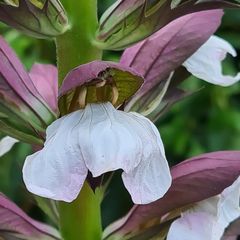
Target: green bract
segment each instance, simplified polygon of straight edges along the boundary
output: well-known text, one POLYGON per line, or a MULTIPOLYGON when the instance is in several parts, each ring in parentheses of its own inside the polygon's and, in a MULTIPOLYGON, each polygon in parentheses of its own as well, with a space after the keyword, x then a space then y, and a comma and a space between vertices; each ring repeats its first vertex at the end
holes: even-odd
POLYGON ((119 64, 113 62, 101 61, 95 61, 81 65, 69 72, 64 81, 60 89, 60 99, 59 104, 61 113, 70 112, 77 110, 80 108, 84 108, 87 103, 111 102, 116 107, 117 107, 126 102, 131 96, 135 94, 142 84, 143 80, 142 76, 129 67, 125 67, 119 64))

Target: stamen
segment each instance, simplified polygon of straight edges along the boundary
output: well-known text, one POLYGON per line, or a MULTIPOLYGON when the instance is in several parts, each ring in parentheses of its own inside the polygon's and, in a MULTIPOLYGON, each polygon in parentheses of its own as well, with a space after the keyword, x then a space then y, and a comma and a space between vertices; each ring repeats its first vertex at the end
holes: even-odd
POLYGON ((86 86, 82 86, 80 90, 79 95, 78 101, 80 108, 84 108, 86 105, 87 90, 87 87, 86 86))
POLYGON ((115 83, 111 85, 112 91, 112 100, 111 101, 114 106, 117 102, 119 96, 119 92, 115 83))
POLYGON ((105 86, 107 82, 107 80, 102 80, 102 81, 98 83, 95 85, 97 89, 98 88, 105 86))

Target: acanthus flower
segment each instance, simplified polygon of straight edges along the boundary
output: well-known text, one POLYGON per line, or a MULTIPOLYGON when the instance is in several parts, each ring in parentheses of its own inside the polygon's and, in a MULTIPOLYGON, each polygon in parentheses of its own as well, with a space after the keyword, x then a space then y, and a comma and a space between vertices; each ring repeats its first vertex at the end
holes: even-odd
POLYGON ((120 63, 131 68, 140 73, 145 77, 144 83, 140 89, 130 100, 125 106, 125 110, 129 110, 139 112, 153 121, 157 121, 162 113, 166 111, 170 106, 188 95, 193 93, 180 87, 180 83, 187 79, 191 74, 194 76, 210 83, 222 86, 229 86, 240 80, 240 72, 235 76, 227 76, 222 73, 222 62, 226 57, 228 53, 234 57, 238 56, 236 51, 230 43, 218 37, 213 35, 219 26, 223 14, 222 10, 216 10, 214 11, 205 11, 197 13, 193 13, 180 18, 172 22, 156 33, 143 41, 125 50, 121 58, 120 63), (201 33, 198 29, 202 29, 201 33))
MULTIPOLYGON (((158 239, 166 239, 170 227, 173 222, 177 220, 177 225, 183 223, 184 225, 175 229, 173 224, 172 227, 173 233, 169 235, 170 239, 178 240, 199 239, 210 240, 207 237, 211 236, 211 232, 217 223, 225 223, 224 230, 229 223, 239 216, 239 205, 240 189, 239 185, 240 167, 240 151, 222 151, 203 154, 186 160, 171 168, 172 184, 170 188, 164 197, 152 203, 145 205, 135 205, 124 217, 113 223, 104 230, 103 240, 122 239, 149 239, 150 237, 158 239), (207 219, 201 219, 188 224, 188 221, 182 218, 187 215, 191 218, 191 213, 198 214, 200 209, 207 219), (209 231, 204 232, 203 226, 209 226, 209 231), (213 219, 214 225, 210 222, 203 222, 213 219), (185 228, 185 232, 179 232, 185 228), (199 204, 204 207, 198 208, 199 204), (189 233, 189 238, 185 235, 189 233), (201 235, 197 235, 200 231, 201 235), (225 212, 228 215, 224 216, 225 212)), ((239 224, 234 221, 234 225, 230 225, 224 235, 237 235, 235 228, 239 224)))
POLYGON ((180 239, 189 240, 198 240, 202 239, 211 240, 220 240, 229 224, 235 220, 240 217, 240 176, 232 185, 224 190, 221 194, 202 201, 195 204, 190 209, 185 212, 183 212, 181 217, 174 221, 171 226, 168 235, 167 240, 176 240, 180 239))
MULTIPOLYGON (((123 102, 121 87, 127 81, 122 76, 127 75, 129 80, 135 89, 138 84, 134 83, 140 76, 135 76, 125 68, 121 69, 117 64, 96 61, 82 66, 72 71, 67 77, 66 80, 70 79, 74 89, 77 80, 82 82, 79 98, 77 102, 83 108, 79 110, 74 109, 71 113, 62 117, 51 124, 47 129, 46 141, 43 149, 27 158, 23 168, 23 175, 25 183, 29 191, 41 196, 57 200, 69 202, 73 201, 78 195, 89 171, 92 173, 93 177, 97 177, 105 173, 119 169, 123 170, 122 178, 125 185, 132 197, 133 202, 140 204, 145 204, 156 200, 162 197, 170 187, 171 183, 171 175, 165 155, 164 148, 160 135, 156 127, 146 118, 136 113, 128 113, 115 109, 113 104, 119 103, 119 99, 123 102), (108 95, 112 103, 105 101, 91 102, 89 96, 96 91, 98 100, 108 99, 108 95), (76 76, 84 76, 84 79, 76 78, 76 76), (41 168, 41 177, 38 173, 41 168), (107 86, 110 80, 111 86, 107 86), (83 72, 87 69, 92 71, 83 72)), ((70 84, 62 84, 65 86, 69 89, 70 84)), ((76 107, 76 104, 71 103, 70 106, 76 107)))

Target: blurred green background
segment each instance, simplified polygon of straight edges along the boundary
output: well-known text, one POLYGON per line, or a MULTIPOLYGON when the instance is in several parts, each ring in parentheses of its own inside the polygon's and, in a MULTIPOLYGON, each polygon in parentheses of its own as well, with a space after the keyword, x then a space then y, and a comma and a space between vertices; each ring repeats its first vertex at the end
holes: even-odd
MULTIPOLYGON (((211 151, 240 149, 240 84, 236 84, 232 87, 224 88, 211 85, 197 79, 190 78, 184 84, 186 88, 194 90, 203 87, 203 89, 192 96, 175 105, 171 109, 158 123, 158 127, 165 145, 166 154, 171 166, 192 156, 211 151)), ((31 148, 28 144, 17 143, 10 152, 0 159, 0 191, 7 195, 32 216, 37 219, 45 221, 50 221, 39 208, 31 194, 27 192, 22 181, 21 171, 24 158, 31 152, 31 148)), ((0 32, 15 50, 27 69, 30 69, 34 62, 47 63, 51 63, 55 64, 55 46, 53 41, 33 39, 13 30, 0 23, 0 32)), ((115 219, 123 215, 132 205, 130 198, 123 186, 121 180, 121 173, 119 172, 114 175, 112 182, 102 205, 103 213, 103 225, 106 226, 115 219)), ((226 12, 222 25, 217 34, 232 43, 240 55, 240 16, 239 11, 231 10, 226 12)), ((233 75, 240 71, 240 57, 234 59, 230 57, 224 63, 224 72, 233 75)), ((110 5, 113 0, 101 0, 99 3, 99 15, 110 5)), ((105 52, 105 59, 118 60, 121 52, 105 52)))

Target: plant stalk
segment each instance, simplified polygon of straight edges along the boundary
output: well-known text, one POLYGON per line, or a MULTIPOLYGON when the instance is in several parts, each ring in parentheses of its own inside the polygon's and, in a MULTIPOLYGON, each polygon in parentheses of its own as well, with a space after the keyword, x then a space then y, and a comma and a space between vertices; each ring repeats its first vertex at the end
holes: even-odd
MULTIPOLYGON (((102 55, 102 51, 94 46, 92 44, 98 24, 97 13, 97 0, 61 0, 62 3, 68 15, 70 24, 70 29, 64 34, 56 38, 57 58, 59 78, 59 85, 60 87, 68 72, 74 68, 80 65, 97 59, 101 59, 102 55)), ((100 240, 102 235, 101 218, 100 205, 101 201, 98 195, 94 193, 90 186, 85 182, 78 197, 74 202, 70 203, 58 202, 60 221, 60 228, 62 236, 64 240, 100 240)))
POLYGON ((101 221, 100 206, 101 200, 100 196, 95 194, 87 182, 86 181, 81 190, 80 194, 76 200, 70 204, 61 202, 59 203, 60 225, 61 233, 64 240, 100 240, 102 235, 101 221))
POLYGON ((95 33, 98 26, 97 11, 97 0, 61 0, 62 3, 68 15, 70 25, 70 29, 64 34, 56 38, 57 54, 57 58, 59 74, 59 87, 63 80, 69 71, 78 66, 85 63, 98 59, 102 59, 102 50, 95 47, 92 43, 95 37, 95 33))

